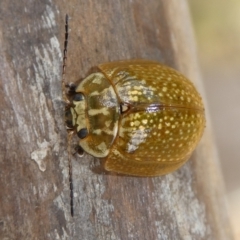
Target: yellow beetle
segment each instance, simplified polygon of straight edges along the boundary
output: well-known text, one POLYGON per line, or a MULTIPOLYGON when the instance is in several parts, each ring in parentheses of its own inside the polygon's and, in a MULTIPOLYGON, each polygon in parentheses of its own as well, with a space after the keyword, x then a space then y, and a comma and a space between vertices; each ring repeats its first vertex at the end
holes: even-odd
POLYGON ((173 69, 157 62, 146 60, 128 60, 101 64, 97 67, 95 72, 86 77, 75 89, 66 111, 68 125, 76 131, 80 139, 79 144, 82 149, 93 156, 104 159, 103 163, 106 170, 136 176, 156 176, 166 174, 177 169, 187 161, 198 143, 204 131, 205 123, 204 107, 200 96, 193 84, 180 73, 173 69))

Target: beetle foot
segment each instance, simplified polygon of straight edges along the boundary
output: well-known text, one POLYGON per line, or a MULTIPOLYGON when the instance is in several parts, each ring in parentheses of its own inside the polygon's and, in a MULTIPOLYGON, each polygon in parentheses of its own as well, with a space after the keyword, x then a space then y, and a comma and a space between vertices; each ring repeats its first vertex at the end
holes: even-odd
POLYGON ((81 146, 77 145, 75 148, 75 151, 73 155, 77 154, 79 157, 83 157, 84 153, 84 151, 81 146))
POLYGON ((67 87, 67 93, 68 95, 72 95, 76 93, 75 91, 77 86, 73 83, 66 83, 65 86, 66 89, 67 87))

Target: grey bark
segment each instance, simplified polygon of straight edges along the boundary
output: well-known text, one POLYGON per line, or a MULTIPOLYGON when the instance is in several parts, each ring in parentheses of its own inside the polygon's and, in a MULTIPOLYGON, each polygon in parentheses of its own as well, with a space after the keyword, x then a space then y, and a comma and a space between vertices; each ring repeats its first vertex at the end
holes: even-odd
POLYGON ((64 20, 66 12, 71 16, 67 72, 66 77, 68 82, 76 82, 87 75, 88 70, 99 63, 121 59, 144 58, 160 61, 179 70, 192 80, 204 97, 204 92, 198 67, 195 47, 187 5, 185 1, 135 0, 109 1, 111 0, 87 1, 80 0, 66 1, 46 0, 40 1, 34 0, 12 1, 2 0, 0 4, 0 108, 1 112, 0 131, 0 202, 0 239, 84 239, 89 240, 104 239, 232 239, 224 197, 224 187, 215 147, 211 133, 211 126, 209 116, 204 136, 189 162, 176 172, 161 177, 151 178, 142 178, 105 174, 94 170, 101 164, 99 160, 87 155, 83 159, 72 155, 74 191, 74 218, 70 217, 67 148, 67 134, 63 120, 64 110, 61 88, 61 70, 64 35, 64 20))

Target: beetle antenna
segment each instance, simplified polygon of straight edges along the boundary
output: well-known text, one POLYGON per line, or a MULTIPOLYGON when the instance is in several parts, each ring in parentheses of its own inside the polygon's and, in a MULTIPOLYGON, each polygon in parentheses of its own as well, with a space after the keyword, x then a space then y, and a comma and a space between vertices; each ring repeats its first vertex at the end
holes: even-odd
POLYGON ((68 104, 70 104, 70 102, 67 96, 66 92, 66 88, 68 85, 67 83, 66 85, 65 78, 67 62, 68 39, 69 34, 68 31, 68 18, 69 20, 68 14, 66 14, 65 19, 65 36, 64 45, 63 56, 62 73, 62 88, 64 101, 68 104))
MULTIPOLYGON (((67 96, 66 91, 66 87, 68 86, 65 82, 65 77, 67 62, 67 56, 68 38, 68 18, 69 20, 68 14, 66 14, 65 21, 65 36, 64 45, 63 56, 62 75, 62 86, 63 98, 66 104, 70 106, 70 102, 67 96)), ((74 216, 73 205, 73 188, 72 169, 72 165, 70 156, 71 154, 71 147, 69 143, 71 142, 72 136, 74 132, 75 131, 69 131, 68 134, 68 159, 69 177, 70 196, 70 209, 72 218, 74 216)))
POLYGON ((74 133, 74 131, 70 131, 72 132, 69 132, 68 136, 68 161, 69 175, 69 179, 70 195, 70 209, 72 218, 74 216, 73 199, 73 187, 72 170, 72 164, 70 156, 71 156, 71 144, 70 146, 69 142, 71 142, 72 137, 74 133))

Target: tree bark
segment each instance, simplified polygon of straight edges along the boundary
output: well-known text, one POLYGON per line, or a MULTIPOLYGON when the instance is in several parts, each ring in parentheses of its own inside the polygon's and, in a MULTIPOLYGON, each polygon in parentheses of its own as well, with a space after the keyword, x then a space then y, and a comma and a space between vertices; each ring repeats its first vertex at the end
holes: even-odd
POLYGON ((64 19, 67 12, 70 17, 70 30, 66 78, 68 82, 76 82, 87 75, 89 69, 103 62, 126 59, 143 58, 160 61, 180 71, 193 81, 204 97, 204 93, 198 67, 195 47, 187 5, 185 1, 168 0, 121 0, 112 1, 108 0, 88 1, 81 0, 61 1, 53 0, 33 1, 29 0, 17 1, 1 0, 0 7, 0 85, 0 106, 1 114, 0 135, 1 139, 0 166, 0 188, 0 239, 84 239, 88 240, 107 239, 232 239, 224 196, 224 186, 215 147, 211 133, 211 124, 207 113, 207 127, 201 142, 189 161, 179 170, 166 176, 151 178, 142 178, 103 173, 94 171, 102 162, 86 154, 83 159, 72 155, 74 194, 74 218, 70 215, 68 171, 67 136, 64 121, 64 104, 62 98, 61 82, 62 54, 64 38, 64 19))

